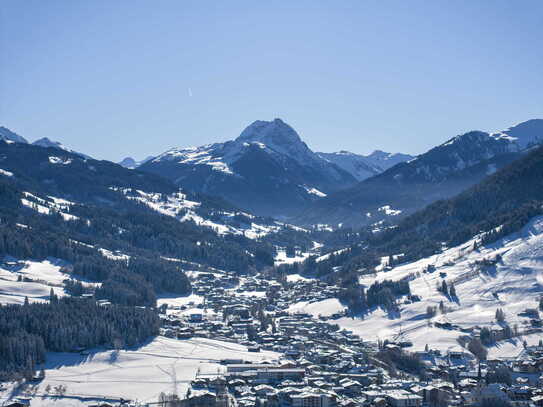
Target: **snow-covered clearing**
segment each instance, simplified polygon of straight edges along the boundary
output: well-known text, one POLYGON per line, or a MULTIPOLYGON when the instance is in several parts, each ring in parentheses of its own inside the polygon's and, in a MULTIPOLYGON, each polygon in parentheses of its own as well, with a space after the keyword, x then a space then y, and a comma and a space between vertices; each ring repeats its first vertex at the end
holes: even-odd
POLYGON ((28 260, 22 261, 5 261, 0 267, 0 304, 23 304, 25 297, 28 297, 30 302, 43 302, 48 301, 51 287, 56 295, 60 297, 66 295, 63 286, 63 281, 67 279, 73 279, 79 281, 84 285, 91 286, 96 286, 100 283, 93 283, 69 273, 70 268, 68 263, 58 259, 50 258, 41 262, 28 260))
POLYGON ((288 308, 288 312, 293 313, 306 313, 310 314, 314 317, 318 317, 320 315, 325 316, 329 316, 338 312, 342 312, 345 308, 336 298, 331 298, 325 300, 314 302, 303 301, 293 304, 288 308))
POLYGON ((75 353, 49 353, 46 361, 45 379, 35 387, 31 407, 94 404, 100 399, 117 399, 138 400, 144 402, 156 402, 160 392, 186 394, 190 381, 194 379, 197 373, 201 376, 212 376, 225 371, 225 366, 218 363, 223 359, 241 359, 247 361, 260 362, 266 360, 276 360, 280 354, 267 351, 256 353, 248 352, 246 347, 238 344, 202 338, 183 340, 170 339, 162 337, 156 337, 137 349, 116 351, 112 350, 91 352, 88 356, 75 353), (70 404, 60 404, 44 392, 48 385, 52 388, 61 384, 67 387, 63 399, 70 404))
MULTIPOLYGON (((380 309, 373 311, 362 319, 343 318, 337 321, 340 326, 350 330, 367 340, 385 339, 408 340, 413 342, 413 349, 420 350, 428 343, 431 348, 445 350, 459 347, 456 340, 460 335, 467 335, 459 330, 486 326, 492 328, 499 328, 495 321, 496 308, 501 308, 505 311, 507 323, 512 327, 516 324, 521 331, 529 327, 529 318, 517 315, 528 308, 537 308, 538 297, 543 295, 543 217, 536 217, 520 231, 504 238, 493 244, 474 250, 475 238, 463 244, 419 261, 398 266, 389 271, 381 268, 375 274, 361 277, 360 282, 366 286, 372 285, 373 281, 410 279, 411 293, 421 297, 422 301, 400 305, 400 315, 390 315, 380 309), (455 284, 458 300, 450 299, 435 289, 444 280, 455 284), (428 306, 438 307, 441 300, 445 305, 446 313, 442 314, 438 311, 435 317, 428 319, 426 311, 428 306), (440 321, 457 325, 458 329, 442 329, 428 323, 440 321), (495 259, 498 254, 503 258, 494 265, 483 266, 474 262, 495 259), (436 267, 434 272, 422 272, 429 265, 436 267)), ((519 353, 518 345, 500 342, 497 347, 490 349, 490 353, 502 357, 512 357, 519 353)), ((542 332, 527 336, 535 342, 543 338, 542 332)))
POLYGON ((78 220, 78 217, 69 213, 71 207, 74 203, 63 199, 50 196, 43 198, 37 196, 28 192, 22 192, 25 198, 21 198, 21 203, 25 206, 36 211, 41 214, 50 215, 56 213, 60 214, 65 221, 78 220))
POLYGON ((299 274, 290 274, 286 276, 288 282, 309 281, 313 280, 315 279, 305 277, 299 274))
POLYGON ((295 256, 291 257, 287 256, 286 248, 281 247, 277 247, 276 255, 274 261, 275 267, 284 264, 289 264, 300 263, 304 261, 312 255, 316 255, 320 254, 320 250, 322 246, 320 242, 313 241, 313 247, 305 252, 298 250, 295 251, 295 256))
POLYGON ((204 297, 196 294, 192 294, 190 295, 181 297, 174 295, 170 296, 162 295, 157 298, 157 306, 161 306, 166 303, 169 307, 178 307, 185 306, 202 304, 204 300, 204 297))
POLYGON ((282 249, 278 249, 275 257, 274 262, 276 266, 284 264, 290 264, 303 262, 305 260, 310 256, 310 252, 297 252, 295 256, 291 257, 287 256, 286 251, 287 250, 282 249))
POLYGON ((98 250, 102 255, 102 256, 111 260, 118 261, 123 261, 128 263, 130 259, 130 256, 119 251, 115 251, 115 252, 103 248, 99 248, 98 250))

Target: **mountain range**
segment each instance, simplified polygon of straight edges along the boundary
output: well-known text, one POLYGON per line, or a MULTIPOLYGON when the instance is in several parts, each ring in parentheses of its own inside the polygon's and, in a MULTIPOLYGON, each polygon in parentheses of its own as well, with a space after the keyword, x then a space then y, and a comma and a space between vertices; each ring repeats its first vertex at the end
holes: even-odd
POLYGON ((366 179, 353 186, 329 195, 316 202, 297 218, 297 223, 308 224, 317 222, 322 223, 350 225, 363 225, 374 224, 399 216, 404 216, 424 207, 433 202, 453 196, 475 184, 520 156, 543 140, 543 119, 532 119, 496 133, 473 131, 454 137, 442 144, 416 157, 393 166, 381 173, 366 179))
POLYGON ((355 185, 358 181, 377 174, 394 164, 412 157, 405 155, 395 155, 379 152, 364 156, 344 152, 327 154, 313 152, 300 137, 294 129, 280 119, 269 121, 256 121, 251 124, 234 140, 191 148, 173 148, 138 167, 139 170, 159 174, 188 189, 222 197, 240 207, 260 215, 272 216, 278 218, 288 218, 300 213, 314 202, 330 194, 355 185))
MULTIPOLYGON (((526 121, 499 132, 472 131, 456 136, 418 156, 398 153, 394 154, 377 150, 366 156, 342 150, 334 153, 313 152, 294 129, 280 119, 270 121, 255 120, 234 140, 195 147, 172 148, 155 157, 149 156, 140 162, 128 157, 118 163, 123 167, 161 176, 186 191, 219 197, 245 211, 262 216, 268 216, 302 225, 327 224, 333 227, 375 225, 383 221, 392 222, 433 202, 453 196, 468 188, 509 163, 543 140, 543 119, 534 119, 526 121)), ((32 143, 38 146, 57 149, 76 154, 87 159, 91 158, 45 137, 32 143)), ((0 127, 0 138, 8 142, 27 143, 25 139, 4 127, 0 127)))

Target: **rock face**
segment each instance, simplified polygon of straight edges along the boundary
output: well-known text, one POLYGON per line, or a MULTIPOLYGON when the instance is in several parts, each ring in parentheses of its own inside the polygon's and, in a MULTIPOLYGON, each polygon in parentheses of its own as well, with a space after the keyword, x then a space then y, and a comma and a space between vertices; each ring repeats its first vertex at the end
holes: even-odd
POLYGON ((280 119, 269 121, 255 121, 244 130, 235 140, 190 148, 173 148, 137 168, 141 170, 156 173, 168 178, 180 185, 191 190, 219 196, 242 208, 249 210, 257 214, 282 218, 292 216, 303 210, 312 202, 325 196, 330 193, 354 185, 358 179, 351 173, 309 149, 294 129, 280 119))

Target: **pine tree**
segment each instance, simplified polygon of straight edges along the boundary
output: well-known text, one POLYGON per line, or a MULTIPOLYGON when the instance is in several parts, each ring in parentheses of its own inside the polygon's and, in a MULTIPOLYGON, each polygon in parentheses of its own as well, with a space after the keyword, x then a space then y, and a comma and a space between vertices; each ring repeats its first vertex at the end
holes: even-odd
POLYGON ((444 295, 448 295, 448 287, 446 281, 447 280, 443 280, 441 286, 441 291, 444 295))
POLYGON ((457 296, 456 290, 454 285, 452 282, 449 288, 449 294, 452 298, 456 298, 457 296))

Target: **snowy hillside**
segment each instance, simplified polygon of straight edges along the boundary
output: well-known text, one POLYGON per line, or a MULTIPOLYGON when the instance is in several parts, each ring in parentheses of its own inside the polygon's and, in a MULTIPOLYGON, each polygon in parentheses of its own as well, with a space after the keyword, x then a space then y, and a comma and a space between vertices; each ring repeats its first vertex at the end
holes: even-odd
POLYGON ((85 286, 99 287, 101 283, 93 283, 72 274, 70 264, 62 260, 51 258, 41 262, 29 260, 18 260, 11 258, 5 258, 0 267, 0 304, 23 304, 27 296, 30 302, 45 302, 49 300, 51 288, 58 297, 67 295, 64 289, 64 280, 71 279, 80 282, 85 286))
POLYGON ((353 175, 359 181, 372 177, 390 168, 399 163, 409 161, 415 157, 407 154, 395 153, 388 153, 380 150, 376 150, 372 153, 368 155, 361 155, 342 150, 342 151, 330 153, 316 153, 321 157, 343 169, 353 175))
MULTIPOLYGON (((248 352, 246 347, 238 344, 202 338, 195 338, 181 341, 157 336, 140 348, 117 351, 113 350, 104 351, 98 350, 82 355, 75 353, 49 353, 45 373, 47 378, 32 389, 32 407, 50 406, 54 399, 54 405, 60 407, 89 405, 104 400, 121 398, 143 402, 155 402, 161 392, 185 395, 191 381, 199 373, 201 377, 211 377, 226 369, 219 362, 223 359, 239 359, 255 362, 277 360, 280 354, 267 351, 256 353, 248 352), (46 389, 54 387, 61 384, 66 386, 66 391, 62 398, 54 397, 54 392, 47 393, 46 389)), ((4 401, 9 393, 9 389, 4 393, 0 392, 0 402, 4 401)), ((10 397, 30 395, 27 393, 15 394, 10 397)))
MULTIPOLYGON (((543 120, 529 120, 498 133, 491 133, 480 131, 472 131, 454 137, 422 154, 405 162, 400 163, 377 175, 366 179, 350 188, 334 192, 312 204, 297 220, 301 224, 321 223, 351 225, 366 225, 381 220, 374 217, 370 219, 366 215, 369 211, 374 215, 377 209, 388 205, 402 212, 402 216, 412 213, 440 199, 446 199, 463 191, 519 158, 528 151, 530 146, 538 144, 543 138, 543 120)), ((372 154, 376 160, 387 160, 387 153, 377 152, 372 154)))
POLYGON ((33 145, 42 147, 47 148, 54 148, 65 151, 82 156, 82 157, 87 159, 91 158, 91 157, 82 153, 80 153, 71 149, 67 147, 61 143, 60 142, 52 141, 48 138, 47 137, 36 140, 32 143, 33 145))
MULTIPOLYGON (((543 217, 537 217, 519 232, 506 237, 491 245, 475 249, 481 237, 475 238, 459 246, 416 262, 398 266, 389 271, 383 267, 378 267, 376 274, 361 278, 361 283, 368 286, 375 281, 409 279, 412 294, 420 296, 421 302, 402 302, 398 315, 388 313, 381 309, 375 310, 361 319, 344 318, 337 321, 341 327, 351 330, 369 340, 385 339, 411 341, 415 350, 423 350, 426 344, 433 348, 444 350, 460 348, 456 339, 477 327, 501 328, 495 320, 496 309, 504 309, 507 323, 512 327, 516 325, 520 332, 530 331, 530 317, 518 315, 527 309, 537 309, 539 298, 543 293, 543 217), (448 298, 435 288, 444 281, 454 284, 458 298, 448 298), (429 306, 437 308, 437 315, 429 317, 426 312, 429 306), (438 328, 436 322, 452 324, 450 329, 438 328), (441 300, 444 304, 445 313, 438 311, 441 300)), ((490 356, 517 356, 522 350, 522 336, 488 349, 490 356)), ((542 332, 526 336, 529 341, 537 343, 543 336, 542 332)))
POLYGON ((25 138, 13 132, 7 128, 2 126, 0 126, 0 139, 9 143, 12 142, 27 144, 28 142, 25 138))
POLYGON ((191 221, 200 226, 211 229, 219 235, 231 234, 244 236, 250 239, 258 239, 270 233, 274 233, 280 231, 283 227, 290 228, 290 225, 274 221, 264 222, 264 219, 256 217, 248 213, 223 210, 217 210, 212 212, 200 211, 202 203, 188 199, 186 194, 179 192, 167 195, 159 193, 150 193, 139 190, 133 190, 129 188, 120 189, 112 186, 111 190, 120 191, 127 199, 137 201, 144 204, 153 210, 161 214, 177 218, 182 222, 191 221))

